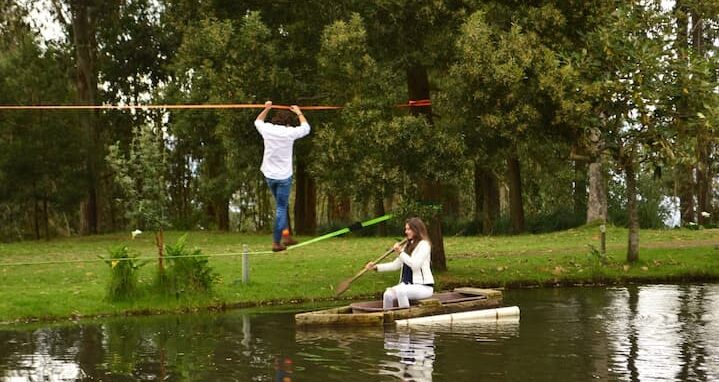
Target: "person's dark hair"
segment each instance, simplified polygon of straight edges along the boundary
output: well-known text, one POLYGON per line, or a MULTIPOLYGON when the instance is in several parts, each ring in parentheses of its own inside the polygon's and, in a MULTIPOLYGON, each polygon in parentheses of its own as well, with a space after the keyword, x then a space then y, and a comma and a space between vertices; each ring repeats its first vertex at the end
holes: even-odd
POLYGON ((421 240, 425 240, 430 242, 429 235, 426 226, 420 218, 416 217, 413 217, 406 220, 405 224, 407 224, 414 233, 419 237, 415 239, 408 242, 404 250, 406 254, 411 254, 414 249, 421 240))
POLYGON ((271 123, 278 125, 290 126, 294 126, 294 113, 287 110, 279 110, 272 116, 271 123))

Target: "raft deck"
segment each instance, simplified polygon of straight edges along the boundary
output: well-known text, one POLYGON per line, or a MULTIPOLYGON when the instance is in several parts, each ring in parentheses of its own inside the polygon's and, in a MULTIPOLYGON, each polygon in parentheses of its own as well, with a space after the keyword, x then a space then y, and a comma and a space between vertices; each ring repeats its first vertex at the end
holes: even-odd
POLYGON ((476 310, 496 308, 500 306, 502 299, 502 292, 497 290, 464 287, 456 288, 450 292, 435 293, 431 298, 416 301, 408 308, 394 308, 386 310, 382 310, 382 301, 369 301, 356 303, 346 306, 296 314, 295 321, 298 326, 331 325, 362 326, 380 326, 394 323, 396 320, 476 310))

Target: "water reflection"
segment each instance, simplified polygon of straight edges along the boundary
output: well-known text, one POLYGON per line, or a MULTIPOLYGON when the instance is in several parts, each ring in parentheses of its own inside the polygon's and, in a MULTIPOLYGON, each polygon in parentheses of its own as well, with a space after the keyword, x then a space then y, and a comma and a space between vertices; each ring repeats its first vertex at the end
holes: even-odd
POLYGON ((186 381, 383 381, 474 381, 478 380, 535 381, 577 380, 660 381, 714 381, 719 379, 719 285, 654 285, 608 288, 564 288, 507 291, 504 303, 522 307, 522 321, 504 321, 479 324, 409 328, 324 328, 305 330, 295 328, 292 313, 250 313, 239 311, 211 314, 114 319, 52 327, 0 328, 0 381, 123 381, 146 380, 186 381))
POLYGON ((609 345, 608 351, 612 356, 608 366, 610 371, 626 380, 634 381, 647 380, 713 380, 719 377, 719 342, 714 335, 719 328, 716 323, 717 303, 717 292, 694 286, 668 286, 634 287, 611 289, 612 302, 606 309, 606 316, 613 318, 606 322, 609 345))
POLYGON ((496 321, 467 322, 460 325, 433 325, 416 328, 348 328, 326 327, 298 329, 295 334, 295 341, 303 347, 302 357, 307 369, 317 371, 354 373, 355 379, 335 379, 365 381, 380 378, 410 382, 431 382, 435 373, 435 360, 437 354, 455 354, 459 343, 473 350, 461 349, 461 356, 449 355, 458 363, 473 366, 471 356, 481 349, 489 353, 495 353, 486 343, 493 343, 493 347, 519 335, 519 318, 496 321), (436 340, 442 340, 442 344, 438 345, 436 340))
POLYGON ((434 333, 429 332, 425 333, 401 332, 386 332, 384 342, 384 348, 391 358, 380 360, 379 367, 381 375, 391 375, 402 381, 424 382, 428 382, 432 381, 433 366, 435 357, 434 340, 434 333))
POLYGON ((293 362, 291 358, 287 357, 279 357, 275 359, 275 382, 292 382, 293 370, 293 362))
POLYGON ((50 355, 34 354, 24 357, 18 361, 18 369, 8 372, 3 379, 5 381, 34 381, 38 380, 49 381, 72 381, 84 378, 86 376, 79 368, 76 363, 53 359, 50 355))

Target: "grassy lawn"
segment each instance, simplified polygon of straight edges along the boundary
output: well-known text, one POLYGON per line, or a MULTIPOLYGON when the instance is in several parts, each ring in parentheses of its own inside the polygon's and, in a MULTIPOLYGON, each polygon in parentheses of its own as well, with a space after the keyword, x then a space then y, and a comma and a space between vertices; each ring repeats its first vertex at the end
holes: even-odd
MULTIPOLYGON (((211 295, 163 297, 149 291, 157 266, 155 261, 140 270, 140 281, 145 294, 131 303, 110 303, 104 299, 110 272, 110 267, 96 256, 108 256, 109 247, 125 244, 142 257, 156 254, 152 235, 144 234, 133 240, 127 235, 116 234, 65 239, 0 244, 0 323, 123 314, 142 314, 156 312, 273 304, 312 303, 326 305, 335 300, 334 286, 359 272, 367 261, 377 259, 393 242, 393 238, 333 238, 283 253, 250 254, 250 282, 242 285, 242 256, 220 256, 210 258, 210 263, 219 278, 211 295), (40 265, 1 265, 22 263, 88 260, 90 261, 40 265)), ((487 237, 444 237, 448 271, 436 274, 438 289, 447 289, 457 286, 508 287, 565 285, 597 283, 719 281, 719 230, 645 230, 641 231, 639 263, 626 264, 627 233, 625 229, 609 227, 607 233, 607 261, 603 265, 588 245, 599 247, 599 229, 591 226, 549 234, 487 237)), ((270 236, 209 232, 189 232, 187 246, 200 248, 204 254, 240 253, 245 243, 251 252, 266 252, 269 248, 270 236)), ((388 286, 396 282, 399 274, 369 272, 354 283, 340 299, 349 300, 377 297, 388 286)), ((168 232, 166 238, 167 243, 174 243, 182 232, 168 232)))

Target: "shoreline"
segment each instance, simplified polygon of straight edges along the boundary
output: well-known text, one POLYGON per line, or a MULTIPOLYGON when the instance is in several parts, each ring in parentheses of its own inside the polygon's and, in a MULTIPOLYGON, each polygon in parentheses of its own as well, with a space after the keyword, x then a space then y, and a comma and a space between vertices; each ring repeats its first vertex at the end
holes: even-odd
MULTIPOLYGON (((18 267, 2 266, 2 262, 91 259, 108 248, 124 242, 140 255, 154 253, 152 238, 130 241, 123 235, 99 235, 43 242, 0 244, 0 328, 31 324, 49 324, 108 318, 278 307, 290 310, 333 305, 377 298, 387 286, 396 283, 397 274, 367 274, 353 283, 348 291, 340 297, 334 295, 335 285, 358 271, 367 260, 384 251, 393 238, 340 238, 292 251, 250 258, 250 280, 247 284, 237 283, 241 273, 241 258, 214 258, 211 265, 218 278, 210 295, 160 296, 151 290, 156 267, 152 265, 141 268, 139 276, 142 295, 134 301, 111 303, 104 298, 110 272, 104 262, 18 267)), ((499 237, 445 237, 445 252, 448 271, 436 273, 437 290, 447 290, 460 286, 513 289, 522 288, 592 286, 670 283, 710 283, 719 281, 719 252, 716 245, 719 229, 703 230, 642 230, 639 261, 627 265, 625 252, 626 229, 613 227, 609 230, 606 257, 601 258, 586 248, 596 242, 596 227, 581 227, 576 229, 548 234, 499 237)), ((266 247, 267 236, 204 232, 191 232, 188 242, 207 253, 227 253, 248 242, 253 249, 266 247)), ((168 236, 170 241, 185 233, 172 231, 168 236)))

